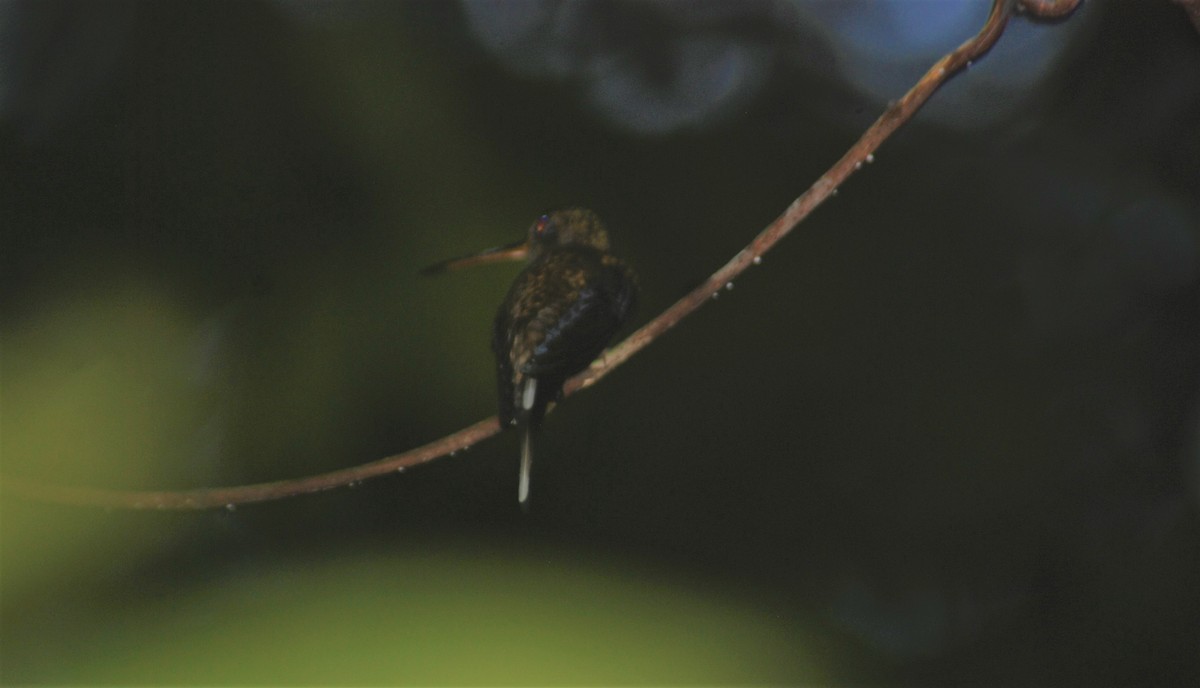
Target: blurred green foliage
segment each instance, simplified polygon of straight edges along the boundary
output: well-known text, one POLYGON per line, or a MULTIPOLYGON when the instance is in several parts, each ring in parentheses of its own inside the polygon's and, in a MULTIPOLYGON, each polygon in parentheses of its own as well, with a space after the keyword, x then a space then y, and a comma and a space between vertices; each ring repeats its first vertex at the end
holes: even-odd
POLYGON ((95 618, 77 634, 71 654, 50 653, 17 636, 7 653, 6 683, 104 684, 475 685, 746 683, 822 683, 820 663, 807 648, 810 635, 789 620, 747 601, 715 594, 703 585, 582 552, 555 550, 498 550, 486 543, 447 539, 429 543, 415 552, 357 551, 232 572, 218 581, 186 587, 157 600, 95 618))

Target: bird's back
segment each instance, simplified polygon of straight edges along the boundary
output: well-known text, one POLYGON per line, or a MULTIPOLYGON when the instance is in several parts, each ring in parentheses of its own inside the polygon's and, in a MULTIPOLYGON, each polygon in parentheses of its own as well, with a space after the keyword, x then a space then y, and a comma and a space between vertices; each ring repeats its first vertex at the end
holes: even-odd
POLYGON ((529 264, 515 280, 495 319, 493 335, 493 348, 497 361, 501 423, 508 424, 527 422, 536 428, 548 403, 559 395, 563 381, 583 369, 602 352, 628 315, 636 295, 632 274, 625 265, 610 255, 585 246, 562 246, 546 252, 529 264), (525 382, 529 377, 537 379, 537 388, 530 403, 525 403, 525 382))

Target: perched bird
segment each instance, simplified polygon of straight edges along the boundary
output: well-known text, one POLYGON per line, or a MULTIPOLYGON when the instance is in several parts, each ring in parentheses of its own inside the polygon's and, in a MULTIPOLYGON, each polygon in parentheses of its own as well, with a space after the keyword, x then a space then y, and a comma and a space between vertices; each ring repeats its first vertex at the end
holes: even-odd
POLYGON ((610 252, 607 230, 598 216, 588 209, 570 208, 544 214, 532 224, 524 241, 430 266, 425 274, 502 260, 527 258, 529 264, 518 274, 498 310, 493 325, 492 349, 496 358, 500 421, 503 427, 515 426, 522 431, 518 499, 523 508, 528 502, 532 458, 531 435, 539 426, 549 404, 560 396, 564 380, 582 370, 602 352, 631 311, 637 293, 633 272, 610 252))

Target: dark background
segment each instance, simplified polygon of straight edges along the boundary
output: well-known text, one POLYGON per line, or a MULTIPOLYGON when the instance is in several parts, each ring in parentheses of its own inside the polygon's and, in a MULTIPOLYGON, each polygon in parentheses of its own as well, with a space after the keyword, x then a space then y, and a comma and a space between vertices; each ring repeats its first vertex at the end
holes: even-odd
MULTIPOLYGON (((1055 62, 1022 87, 1020 107, 974 87, 1020 58, 998 50, 959 78, 787 241, 711 303, 597 385, 559 407, 538 437, 532 513, 516 508, 517 441, 511 433, 406 473, 319 495, 202 513, 129 513, 3 500, 0 679, 7 683, 716 683, 1193 685, 1200 681, 1199 479, 1200 299, 1200 34, 1170 2, 1096 2, 1049 31, 1072 37, 1055 62), (965 95, 976 110, 1007 113, 979 120, 936 102, 965 95)), ((350 466, 418 446, 495 412, 488 327, 516 267, 418 277, 427 263, 516 239, 543 209, 584 204, 608 220, 616 251, 640 273, 637 326, 719 267, 832 163, 882 108, 838 78, 834 49, 810 45, 801 60, 765 3, 701 22, 645 4, 600 6, 566 43, 584 53, 628 45, 651 85, 674 88, 664 45, 706 30, 776 52, 758 87, 724 111, 658 132, 641 131, 597 109, 578 75, 515 73, 478 41, 453 3, 13 3, 6 8, 0 166, 1 454, 3 475, 118 488, 179 489, 284 479, 350 466)))

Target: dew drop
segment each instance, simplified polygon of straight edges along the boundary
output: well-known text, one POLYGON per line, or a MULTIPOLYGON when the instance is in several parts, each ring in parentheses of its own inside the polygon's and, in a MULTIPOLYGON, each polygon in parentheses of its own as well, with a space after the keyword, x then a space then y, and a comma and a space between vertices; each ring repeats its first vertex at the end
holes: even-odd
POLYGON ((864 164, 860 161, 855 163, 855 169, 857 170, 861 170, 863 165, 864 164))
POLYGON ((873 163, 875 158, 873 154, 868 154, 865 158, 865 162, 869 164, 869 163, 873 163))
POLYGON ((453 457, 457 456, 458 452, 458 450, 453 450, 449 452, 449 456, 452 457, 453 457))
POLYGON ((230 503, 225 505, 225 509, 230 512, 232 512, 236 510, 236 504, 232 503, 230 503))
POLYGON ((398 473, 402 473, 406 470, 406 466, 401 466, 396 469, 397 474, 398 473))
POLYGON ((752 263, 755 265, 760 265, 762 262, 762 257, 760 256, 756 256, 752 259, 752 263))
POLYGON ((719 292, 714 292, 710 295, 713 300, 717 300, 719 297, 719 292))
POLYGON ((725 285, 725 289, 728 291, 733 289, 734 285, 732 281, 731 282, 727 282, 725 285))
POLYGON ((837 190, 836 188, 831 191, 831 195, 834 196, 838 195, 838 188, 837 190))

